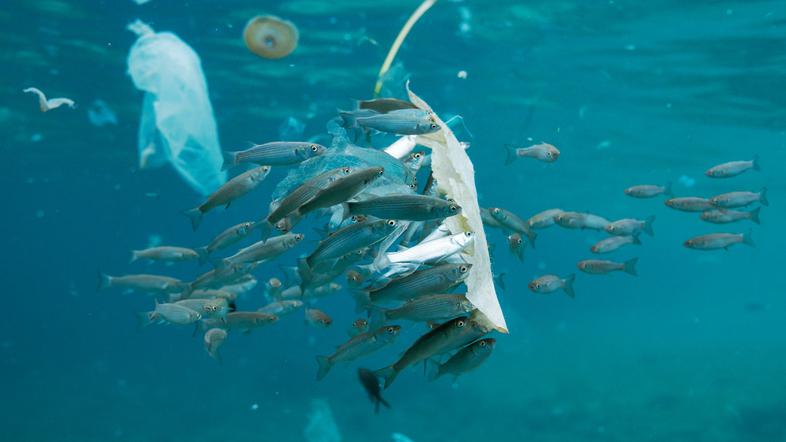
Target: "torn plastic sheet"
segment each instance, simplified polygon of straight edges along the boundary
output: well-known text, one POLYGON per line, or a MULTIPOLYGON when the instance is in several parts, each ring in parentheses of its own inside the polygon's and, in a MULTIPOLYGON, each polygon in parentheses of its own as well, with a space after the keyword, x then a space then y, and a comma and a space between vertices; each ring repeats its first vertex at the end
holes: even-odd
POLYGON ((481 218, 474 178, 474 167, 467 154, 449 127, 436 115, 428 104, 409 89, 409 83, 406 89, 410 100, 417 107, 432 113, 441 130, 430 134, 416 136, 416 143, 431 149, 431 167, 440 191, 457 202, 462 208, 462 214, 448 218, 444 222, 452 234, 468 231, 475 231, 474 253, 467 255, 467 261, 473 265, 465 282, 467 286, 467 297, 485 318, 500 332, 507 333, 507 326, 495 291, 487 242, 481 218))

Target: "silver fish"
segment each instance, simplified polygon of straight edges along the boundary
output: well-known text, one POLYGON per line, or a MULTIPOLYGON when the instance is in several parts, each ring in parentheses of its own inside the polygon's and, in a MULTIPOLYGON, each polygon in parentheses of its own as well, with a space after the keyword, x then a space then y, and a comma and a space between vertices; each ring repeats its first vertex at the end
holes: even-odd
POLYGON ((230 330, 235 329, 247 334, 253 329, 263 327, 278 321, 278 316, 260 312, 231 312, 226 315, 225 321, 227 326, 230 330))
POLYGON ((310 201, 329 183, 342 176, 348 175, 353 171, 348 167, 344 166, 329 170, 307 180, 279 201, 277 205, 270 212, 268 216, 257 224, 266 224, 269 226, 274 226, 303 205, 310 201))
POLYGON ((726 249, 735 244, 744 244, 753 247, 754 243, 751 236, 751 231, 744 233, 716 233, 698 236, 685 241, 684 246, 688 248, 699 250, 711 250, 726 249))
POLYGON ((392 195, 372 198, 358 202, 348 202, 343 205, 343 217, 359 214, 388 219, 415 221, 423 221, 441 219, 461 213, 461 207, 454 202, 424 195, 392 195))
POLYGON ((487 333, 490 330, 471 316, 462 316, 446 322, 422 336, 408 348, 398 361, 388 367, 378 370, 377 374, 385 379, 385 388, 389 387, 401 371, 407 367, 463 346, 475 340, 487 333))
POLYGON ((534 249, 534 245, 536 237, 536 233, 532 230, 527 222, 515 214, 503 208, 494 207, 489 209, 489 212, 493 218, 501 224, 505 228, 518 233, 526 235, 530 244, 534 249))
POLYGON ((548 274, 537 278, 528 284, 528 288, 535 293, 547 294, 552 293, 558 290, 563 290, 566 294, 572 298, 575 298, 575 293, 573 287, 573 283, 575 279, 575 275, 571 274, 564 278, 558 276, 556 275, 548 274))
POLYGON ((643 231, 650 236, 654 236, 652 225, 656 217, 653 215, 644 220, 632 219, 630 218, 618 220, 608 224, 604 230, 611 235, 628 236, 634 235, 643 231))
POLYGON ((199 247, 195 249, 199 256, 200 263, 206 262, 210 254, 218 250, 223 249, 240 241, 249 235, 253 229, 255 223, 251 222, 243 222, 228 228, 215 237, 207 246, 199 247))
POLYGON ((769 205, 767 198, 767 188, 762 188, 759 192, 739 191, 726 193, 712 197, 710 200, 713 206, 720 208, 735 208, 744 207, 756 202, 758 202, 762 205, 767 206, 769 205))
POLYGON ((350 362, 374 352, 394 342, 400 331, 400 326, 394 325, 389 325, 377 329, 371 332, 364 332, 356 335, 348 341, 337 348, 333 354, 328 356, 317 356, 316 360, 318 364, 317 380, 323 379, 335 364, 341 362, 350 362))
POLYGON ((282 254, 297 245, 304 238, 304 234, 297 234, 288 233, 259 241, 247 247, 240 250, 233 255, 223 259, 219 262, 223 266, 238 264, 257 262, 266 262, 282 254))
POLYGON ((527 157, 550 163, 556 161, 560 155, 560 151, 552 145, 547 143, 541 143, 524 148, 520 148, 510 145, 506 145, 506 157, 505 164, 508 165, 515 161, 519 157, 527 157))
POLYGON ((140 314, 139 319, 140 325, 144 326, 154 322, 163 322, 182 325, 192 324, 200 320, 202 317, 198 312, 184 306, 170 303, 164 303, 162 304, 156 303, 155 309, 150 312, 140 314))
POLYGON ((311 158, 324 154, 327 149, 323 146, 315 143, 307 142, 277 141, 252 146, 248 149, 241 151, 231 151, 223 152, 224 160, 223 170, 242 163, 252 163, 269 165, 274 166, 287 166, 297 164, 311 158))
POLYGON ((749 170, 753 170, 760 171, 760 168, 758 155, 755 155, 753 159, 748 161, 733 161, 714 166, 709 169, 705 172, 705 175, 711 178, 730 178, 741 174, 749 170))
POLYGON ((275 315, 281 317, 286 315, 301 307, 305 304, 299 300, 285 300, 283 301, 279 301, 273 302, 262 307, 257 310, 259 312, 266 313, 271 315, 275 315))
POLYGON ((410 299, 429 294, 444 293, 462 282, 467 276, 472 266, 471 264, 442 264, 427 269, 419 270, 407 276, 393 280, 381 288, 374 289, 364 292, 357 293, 358 310, 365 308, 370 304, 377 304, 381 302, 410 299))
POLYGON ((637 277, 636 264, 639 258, 633 258, 621 263, 612 261, 591 259, 580 261, 576 266, 582 271, 589 274, 606 274, 615 271, 621 271, 637 277))
POLYGON ((397 226, 396 220, 376 220, 350 224, 335 232, 321 241, 317 247, 308 257, 301 261, 299 265, 302 269, 301 274, 309 268, 313 268, 317 262, 338 258, 354 251, 368 247, 380 241, 390 234, 397 226), (307 268, 303 268, 304 263, 307 268))
POLYGON ((729 209, 715 209, 703 212, 700 216, 701 219, 707 222, 718 224, 723 224, 730 223, 742 220, 750 220, 758 225, 760 222, 759 216, 761 207, 758 207, 750 211, 741 211, 729 209))
POLYGON ((381 309, 372 311, 372 319, 377 314, 382 322, 388 321, 407 320, 418 322, 439 321, 451 319, 471 312, 474 308, 471 302, 462 294, 437 294, 417 297, 409 300, 402 306, 392 309, 381 309))
POLYGON ((510 252, 520 260, 518 261, 523 261, 524 257, 523 255, 524 247, 524 241, 519 233, 513 233, 507 237, 507 240, 510 252))
POLYGON ((363 128, 376 130, 382 132, 400 135, 419 135, 432 133, 440 130, 439 126, 435 121, 431 114, 426 111, 419 109, 399 109, 381 114, 371 114, 354 118, 355 123, 359 126, 363 128))
POLYGON ((637 234, 636 235, 624 236, 613 236, 599 241, 590 248, 591 252, 599 254, 608 253, 612 252, 628 244, 640 245, 641 243, 637 234))
POLYGON ((638 185, 627 188, 624 192, 627 195, 636 198, 652 198, 660 195, 673 196, 670 182, 663 186, 657 185, 638 185))
POLYGON ((336 179, 322 189, 308 202, 304 204, 297 209, 298 215, 302 216, 310 212, 318 209, 325 208, 344 203, 362 191, 374 181, 383 175, 385 169, 381 167, 370 167, 352 171, 350 174, 336 179))
POLYGON ((538 213, 539 214, 534 215, 527 220, 527 223, 530 229, 541 229, 553 226, 556 222, 555 220, 557 216, 563 213, 563 209, 558 209, 548 209, 538 213))
POLYGON ((703 212, 714 208, 713 204, 708 199, 697 197, 680 197, 676 198, 672 198, 665 201, 664 204, 671 208, 682 211, 689 212, 703 212))
POLYGON ((196 231, 201 222, 203 215, 214 208, 222 206, 229 207, 233 201, 241 197, 254 189, 266 178, 270 171, 270 166, 265 165, 247 171, 227 181, 223 186, 207 197, 206 201, 197 207, 184 212, 191 220, 193 230, 196 231))
POLYGON ((111 276, 99 272, 98 290, 116 287, 120 287, 154 293, 170 293, 181 292, 188 289, 188 285, 180 280, 175 278, 165 276, 145 274, 140 274, 117 276, 111 276))
POLYGON ((454 376, 454 380, 463 374, 475 369, 484 363, 491 354, 497 341, 493 338, 485 338, 474 342, 463 348, 445 362, 438 365, 433 373, 429 377, 430 380, 435 380, 443 375, 450 374, 454 376))
POLYGON ((565 228, 578 229, 586 229, 599 230, 603 231, 610 222, 604 218, 590 213, 570 212, 563 212, 555 217, 555 223, 565 228))
POLYGON ((357 106, 360 109, 371 110, 378 113, 386 113, 397 110, 404 109, 417 109, 417 107, 411 102, 394 98, 378 98, 370 100, 362 100, 358 101, 357 106))
POLYGON ((141 259, 175 262, 195 260, 199 259, 199 254, 193 249, 183 247, 165 246, 158 246, 140 250, 133 250, 132 252, 131 263, 141 259))
POLYGON ((306 323, 312 326, 319 328, 326 328, 330 326, 333 322, 331 317, 324 312, 320 310, 313 308, 305 308, 305 319, 306 323))

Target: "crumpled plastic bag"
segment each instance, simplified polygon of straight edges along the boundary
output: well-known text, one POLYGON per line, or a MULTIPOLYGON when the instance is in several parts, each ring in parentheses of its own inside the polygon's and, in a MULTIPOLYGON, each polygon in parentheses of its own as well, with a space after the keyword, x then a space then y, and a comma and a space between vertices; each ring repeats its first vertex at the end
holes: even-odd
POLYGON ((214 115, 208 94, 207 86, 198 55, 184 42, 170 32, 155 32, 147 25, 138 21, 128 27, 140 37, 131 48, 128 58, 128 69, 135 86, 145 93, 138 137, 140 168, 157 167, 170 163, 190 186, 202 195, 208 195, 226 182, 226 172, 220 170, 223 162, 214 115))

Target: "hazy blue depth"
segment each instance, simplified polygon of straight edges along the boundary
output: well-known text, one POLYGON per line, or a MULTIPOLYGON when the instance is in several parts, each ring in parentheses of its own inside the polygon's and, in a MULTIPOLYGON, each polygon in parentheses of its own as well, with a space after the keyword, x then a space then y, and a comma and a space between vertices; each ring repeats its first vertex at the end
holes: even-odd
MULTIPOLYGON (((611 219, 656 216, 654 237, 609 256, 617 261, 639 256, 638 274, 584 275, 575 266, 605 234, 554 227, 540 232, 535 250, 527 248, 523 264, 513 258, 500 231, 488 229, 496 273, 505 273, 507 290, 498 292, 511 334, 495 334, 498 345, 485 365, 452 384, 448 378, 429 383, 419 366, 406 370, 384 395, 393 407, 376 415, 355 375, 357 367, 380 368, 393 360, 426 329, 410 324, 394 346, 349 366, 337 366, 323 382, 315 381, 315 355, 328 354, 343 341, 355 313, 346 289, 318 305, 333 317, 334 325, 324 330, 306 327, 300 312, 247 336, 232 334, 222 349, 223 366, 209 358, 191 327, 158 326, 137 330, 134 314, 152 309, 152 296, 96 290, 96 273, 167 273, 187 280, 208 269, 189 262, 170 266, 128 262, 131 250, 146 247, 153 235, 172 245, 200 246, 225 227, 266 214, 272 190, 286 172, 276 169, 254 193, 207 216, 196 234, 182 212, 201 201, 171 168, 138 170, 137 134, 143 97, 127 75, 126 56, 136 37, 125 26, 139 17, 158 31, 173 31, 201 56, 223 150, 236 150, 278 138, 280 125, 290 116, 306 123, 304 138, 325 134, 325 123, 340 110, 371 96, 380 64, 402 24, 420 2, 392 0, 187 1, 155 0, 140 6, 129 0, 0 0, 0 138, 4 316, 0 324, 0 440, 11 442, 194 442, 307 441, 304 434, 313 399, 327 400, 344 442, 387 442, 398 432, 417 442, 470 441, 769 442, 786 441, 786 274, 783 270, 786 179, 786 8, 784 1, 564 0, 509 1, 441 0, 417 23, 398 55, 393 91, 400 94, 404 76, 441 116, 462 115, 469 131, 458 130, 474 163, 481 206, 502 206, 524 217, 552 207, 597 213, 611 219), (661 198, 636 200, 622 193, 628 185, 672 183, 677 196, 710 196, 727 191, 768 189, 769 207, 761 208, 761 223, 706 224, 697 215, 668 209, 661 198), (269 13, 292 20, 300 30, 300 47, 286 59, 264 60, 248 52, 240 36, 249 17, 269 13), (685 239, 709 232, 744 232, 750 228, 756 244, 707 253, 682 247, 685 239), (562 156, 552 165, 522 158, 504 167, 505 144, 527 145, 543 141, 559 147, 562 156), (543 273, 577 274, 575 300, 562 294, 534 295, 526 284, 543 273), (703 171, 716 164, 759 154, 762 170, 722 181, 706 178, 703 171), (21 90, 31 86, 76 100, 78 108, 40 113, 35 99, 21 90), (118 125, 94 126, 86 113, 99 98, 117 115, 118 125)), ((261 283, 313 247, 318 236, 310 222, 298 228, 308 237, 300 247, 255 272, 261 283)), ((251 310, 262 304, 259 286, 237 304, 251 310)))

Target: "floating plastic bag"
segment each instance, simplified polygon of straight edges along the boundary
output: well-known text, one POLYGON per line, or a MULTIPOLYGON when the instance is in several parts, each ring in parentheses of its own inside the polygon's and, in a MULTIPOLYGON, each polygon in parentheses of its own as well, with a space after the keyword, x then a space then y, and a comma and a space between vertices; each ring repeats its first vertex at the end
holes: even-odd
POLYGON ((166 32, 155 33, 148 25, 138 21, 128 27, 139 36, 128 55, 128 69, 135 86, 145 93, 139 132, 138 146, 141 168, 157 167, 170 163, 193 189, 204 195, 209 194, 226 182, 226 172, 221 170, 222 158, 215 121, 199 57, 189 46, 172 33, 166 32))
POLYGON ((469 255, 468 262, 474 265, 465 281, 467 288, 467 297, 491 325, 500 332, 507 333, 507 326, 495 290, 490 264, 490 258, 479 207, 474 179, 474 167, 465 151, 449 127, 437 116, 426 102, 412 92, 407 83, 407 91, 411 102, 421 109, 431 112, 442 130, 429 134, 416 136, 417 144, 431 148, 431 168, 440 190, 459 204, 462 208, 461 215, 450 217, 444 222, 453 234, 466 231, 475 232, 474 253, 469 255))

